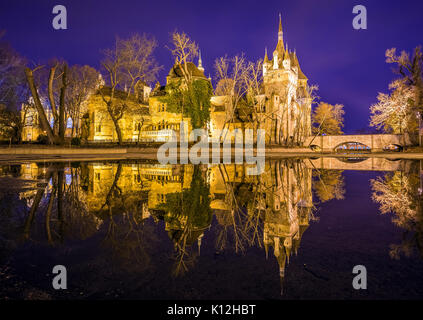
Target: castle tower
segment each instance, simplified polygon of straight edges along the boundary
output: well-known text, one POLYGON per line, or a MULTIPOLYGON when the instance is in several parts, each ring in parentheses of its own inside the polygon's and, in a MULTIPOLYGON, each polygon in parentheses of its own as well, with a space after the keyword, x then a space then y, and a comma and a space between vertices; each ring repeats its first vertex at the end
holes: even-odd
POLYGON ((277 44, 272 56, 268 56, 267 49, 265 49, 265 55, 263 61, 263 90, 266 97, 266 104, 261 113, 267 113, 266 118, 264 114, 260 125, 269 133, 266 137, 266 143, 289 146, 298 145, 303 145, 305 138, 311 134, 311 101, 307 92, 307 78, 302 71, 298 59, 296 52, 289 52, 288 45, 284 43, 284 38, 281 14, 279 14, 279 23, 277 37, 277 44), (297 124, 299 118, 303 123, 297 124))

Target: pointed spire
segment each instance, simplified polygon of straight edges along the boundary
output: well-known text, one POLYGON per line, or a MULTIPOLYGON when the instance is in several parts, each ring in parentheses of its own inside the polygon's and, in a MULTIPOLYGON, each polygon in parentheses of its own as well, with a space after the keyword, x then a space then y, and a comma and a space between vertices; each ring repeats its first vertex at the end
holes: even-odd
POLYGON ((281 14, 279 14, 279 22, 278 37, 278 41, 282 41, 283 43, 283 32, 282 27, 281 14))
POLYGON ((280 268, 279 270, 280 282, 280 293, 282 297, 284 294, 284 284, 285 272, 284 268, 280 268))
POLYGON ((281 13, 279 13, 279 30, 277 31, 282 32, 282 24, 281 17, 281 13))
POLYGON ((269 61, 267 51, 267 47, 265 47, 265 53, 264 62, 268 62, 269 61))
POLYGON ((198 69, 202 72, 204 72, 204 69, 202 65, 201 50, 199 50, 199 56, 198 65, 198 69))
POLYGON ((278 41, 277 46, 275 51, 277 51, 279 57, 283 57, 283 56, 285 49, 284 50, 283 35, 282 26, 281 15, 279 15, 279 26, 278 37, 278 41))

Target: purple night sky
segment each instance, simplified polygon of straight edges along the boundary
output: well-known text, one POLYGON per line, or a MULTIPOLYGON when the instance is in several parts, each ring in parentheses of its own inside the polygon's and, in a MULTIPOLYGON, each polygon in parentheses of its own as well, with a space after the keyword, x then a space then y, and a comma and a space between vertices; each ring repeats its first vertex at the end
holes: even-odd
POLYGON ((169 44, 170 34, 175 29, 186 32, 200 45, 206 75, 214 76, 213 64, 215 59, 226 54, 230 56, 244 52, 249 60, 263 58, 266 45, 271 54, 277 44, 278 13, 282 13, 284 40, 291 49, 296 49, 303 72, 308 76, 310 84, 320 85, 319 95, 324 102, 345 104, 345 132, 352 133, 369 125, 369 106, 376 101, 377 92, 387 92, 388 83, 395 77, 391 70, 392 66, 385 63, 384 53, 387 48, 395 47, 401 50, 411 51, 418 45, 423 45, 423 0, 388 1, 370 0, 352 1, 348 0, 232 1, 196 1, 84 0, 0 0, 0 28, 7 32, 3 40, 10 42, 14 48, 33 62, 45 61, 53 57, 61 57, 73 64, 88 64, 98 69, 101 58, 100 50, 112 46, 115 35, 125 37, 137 32, 146 32, 155 36, 160 44, 155 56, 164 67, 159 79, 162 84, 172 63, 170 52, 165 46, 169 44), (52 7, 59 4, 65 5, 68 12, 68 29, 56 31, 52 26, 52 7), (352 29, 353 7, 358 4, 366 5, 368 13, 368 30, 356 30, 352 29))

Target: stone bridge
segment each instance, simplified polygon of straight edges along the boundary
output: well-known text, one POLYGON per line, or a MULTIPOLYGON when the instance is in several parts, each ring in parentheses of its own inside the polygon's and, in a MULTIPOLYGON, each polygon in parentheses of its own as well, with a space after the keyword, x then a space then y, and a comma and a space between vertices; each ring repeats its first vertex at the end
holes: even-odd
POLYGON ((410 162, 403 160, 392 160, 384 158, 354 158, 348 157, 344 158, 336 157, 329 158, 325 158, 305 159, 306 166, 312 169, 344 170, 372 171, 405 171, 409 170, 410 162))
POLYGON ((365 134, 361 135, 329 135, 312 137, 308 137, 306 141, 306 146, 312 146, 319 147, 323 151, 329 152, 333 151, 344 144, 349 143, 359 143, 369 148, 373 152, 378 152, 383 151, 384 148, 392 145, 402 147, 406 146, 411 145, 409 138, 403 135, 389 134, 365 134))

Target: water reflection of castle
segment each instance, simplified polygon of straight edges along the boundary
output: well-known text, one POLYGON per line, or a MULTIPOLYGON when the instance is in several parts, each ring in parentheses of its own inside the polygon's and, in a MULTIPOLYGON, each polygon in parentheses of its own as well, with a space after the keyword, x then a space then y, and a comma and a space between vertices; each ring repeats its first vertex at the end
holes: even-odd
MULTIPOLYGON (((76 182, 78 186, 79 198, 83 200, 87 211, 103 219, 109 214, 117 214, 131 212, 141 221, 152 216, 156 219, 158 213, 169 214, 170 209, 166 206, 174 194, 182 194, 189 189, 194 198, 197 190, 193 190, 193 180, 199 177, 207 187, 209 198, 210 215, 215 217, 220 227, 225 228, 229 227, 241 230, 243 239, 251 245, 257 245, 265 249, 266 259, 271 251, 278 262, 281 280, 284 278, 286 265, 291 255, 298 250, 302 236, 309 224, 312 204, 312 169, 306 167, 302 161, 294 160, 267 161, 265 173, 259 176, 250 176, 246 174, 247 165, 226 165, 200 166, 186 165, 182 166, 139 163, 82 163, 75 172, 70 166, 63 166, 65 184, 69 185, 76 182), (252 221, 257 221, 257 225, 252 225, 252 221)), ((172 219, 165 219, 165 228, 171 238, 177 233, 179 237, 189 221, 189 215, 178 214, 172 219)), ((197 242, 199 250, 204 233, 211 224, 211 219, 196 219, 192 224, 189 233, 190 242, 197 242)), ((32 164, 21 166, 21 176, 34 179, 45 177, 48 168, 32 164)), ((49 184, 54 182, 51 178, 49 184)))

